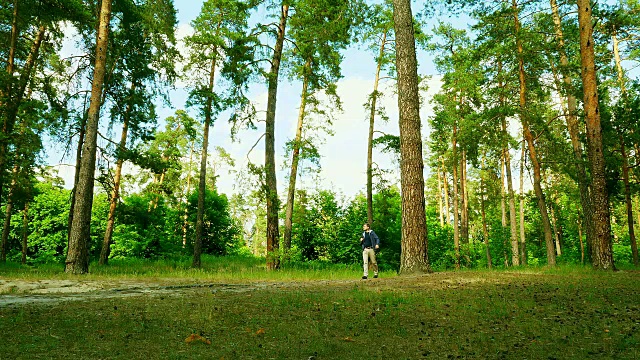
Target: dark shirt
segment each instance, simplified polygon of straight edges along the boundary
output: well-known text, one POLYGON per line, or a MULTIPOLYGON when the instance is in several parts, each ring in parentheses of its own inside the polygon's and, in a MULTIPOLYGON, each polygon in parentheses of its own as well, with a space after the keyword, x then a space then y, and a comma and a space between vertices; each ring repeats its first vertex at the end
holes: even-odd
POLYGON ((364 245, 365 248, 370 247, 368 248, 372 247, 371 236, 370 237, 370 232, 365 232, 364 241, 363 245, 364 245))
POLYGON ((376 233, 372 230, 368 231, 367 233, 367 231, 363 232, 363 236, 362 236, 364 239, 361 245, 364 250, 366 247, 373 248, 377 245, 379 246, 380 245, 380 241, 376 233))

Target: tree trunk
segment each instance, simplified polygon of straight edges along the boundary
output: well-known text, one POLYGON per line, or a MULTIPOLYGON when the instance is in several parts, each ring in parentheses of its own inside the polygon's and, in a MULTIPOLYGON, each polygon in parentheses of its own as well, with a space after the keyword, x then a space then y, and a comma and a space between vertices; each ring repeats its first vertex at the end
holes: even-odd
POLYGON ((10 226, 11 216, 13 208, 13 199, 15 192, 15 188, 17 183, 16 179, 18 171, 18 165, 15 165, 12 172, 12 179, 6 205, 5 212, 4 226, 2 232, 0 254, 0 262, 6 262, 6 258, 8 238, 10 230, 10 226))
POLYGON ((294 206, 296 181, 299 162, 304 120, 306 113, 306 106, 308 94, 308 86, 311 69, 311 62, 308 60, 305 65, 304 71, 303 82, 296 132, 292 150, 292 161, 291 165, 287 198, 285 218, 285 223, 283 245, 284 251, 287 252, 291 249, 292 225, 293 210, 294 206))
POLYGON ((86 115, 86 111, 83 111, 83 115, 82 122, 80 125, 79 137, 76 152, 76 161, 74 175, 74 180, 73 187, 71 191, 71 195, 70 208, 68 218, 68 237, 67 241, 69 242, 71 234, 71 226, 73 222, 73 217, 76 199, 77 187, 79 181, 82 152, 82 147, 84 142, 86 123, 87 122, 86 115))
POLYGON ((519 186, 520 200, 520 207, 519 211, 520 219, 520 244, 519 248, 520 256, 520 261, 521 265, 527 265, 526 239, 525 234, 525 228, 524 205, 525 205, 524 198, 524 173, 526 156, 526 152, 525 143, 523 139, 522 144, 521 154, 520 173, 519 186))
POLYGON ((26 264, 27 253, 28 249, 28 227, 29 223, 28 218, 29 203, 30 202, 26 201, 25 206, 23 210, 23 217, 22 240, 22 255, 21 262, 22 264, 26 264))
POLYGON ((503 246, 504 266, 507 267, 509 266, 509 259, 507 251, 508 246, 507 239, 504 235, 507 227, 506 205, 506 201, 505 178, 506 176, 505 171, 505 167, 504 154, 501 154, 500 160, 501 172, 501 219, 503 242, 503 246))
POLYGON ((103 0, 101 6, 99 28, 96 43, 96 58, 92 83, 91 98, 86 127, 86 138, 84 142, 80 164, 80 172, 76 192, 76 198, 65 267, 65 272, 76 274, 88 273, 89 255, 91 213, 93 200, 93 193, 98 129, 103 85, 104 81, 110 19, 111 15, 111 0, 103 0))
MULTIPOLYGON (((128 131, 129 120, 132 109, 132 102, 130 100, 125 111, 120 142, 118 146, 119 153, 114 176, 114 186, 111 197, 106 229, 99 261, 99 265, 107 265, 110 252, 110 246, 112 238, 115 220, 115 213, 119 198, 119 191, 120 187, 123 163, 122 152, 126 151, 126 146, 128 131)), ((135 90, 136 86, 132 82, 130 89, 131 97, 135 90)))
POLYGON ((598 99, 594 46, 591 2, 587 0, 577 0, 580 34, 580 44, 581 70, 584 96, 583 100, 587 137, 588 156, 591 167, 592 180, 591 193, 593 212, 593 220, 595 235, 591 249, 592 264, 595 269, 615 270, 612 247, 609 201, 606 185, 605 162, 603 152, 602 135, 598 99))
POLYGON ((626 151, 623 135, 620 135, 621 154, 623 162, 622 166, 626 205, 627 216, 630 242, 632 253, 633 262, 635 266, 638 266, 638 250, 635 236, 634 225, 633 207, 632 205, 630 184, 629 177, 629 172, 628 155, 626 151))
POLYGON ((526 78, 524 66, 523 47, 519 34, 520 30, 519 16, 518 14, 519 10, 516 0, 512 0, 512 6, 514 14, 514 22, 515 26, 519 73, 520 95, 520 116, 522 124, 524 136, 527 142, 529 150, 529 154, 534 172, 534 190, 537 198, 544 230, 545 241, 547 252, 547 264, 551 266, 556 266, 556 261, 555 250, 553 242, 553 237, 545 200, 541 184, 541 168, 538 160, 533 136, 529 127, 527 112, 526 95, 526 78))
POLYGON ((438 177, 438 188, 437 192, 438 202, 439 214, 440 226, 444 228, 444 218, 443 199, 443 192, 442 187, 443 189, 442 178, 442 172, 440 171, 440 167, 438 163, 438 169, 437 173, 438 177))
MULTIPOLYGON (((201 257, 203 241, 204 225, 204 211, 206 191, 206 178, 208 145, 209 129, 212 121, 213 101, 212 95, 208 95, 205 111, 205 118, 203 132, 203 139, 200 165, 198 194, 196 224, 196 236, 194 244, 194 251, 192 267, 197 268, 201 268, 201 257)), ((217 45, 213 51, 213 58, 211 61, 208 90, 210 94, 213 94, 216 67, 217 53, 217 45)))
MULTIPOLYGON (((511 168, 511 159, 509 149, 506 145, 503 149, 503 154, 506 173, 506 177, 508 194, 507 194, 509 202, 509 212, 510 234, 512 254, 512 262, 513 266, 520 266, 520 256, 518 240, 516 215, 515 200, 515 195, 513 187, 513 182, 511 168)), ((503 136, 508 137, 507 129, 506 118, 502 117, 502 126, 503 136)))
POLYGON ((580 139, 580 134, 577 115, 577 101, 573 93, 572 79, 568 71, 569 61, 566 54, 564 38, 557 4, 556 0, 550 0, 555 29, 556 38, 560 55, 561 72, 567 99, 567 113, 565 117, 568 131, 571 141, 577 172, 577 180, 579 188, 582 211, 585 218, 585 224, 587 239, 589 245, 594 235, 593 223, 592 219, 593 215, 590 196, 589 182, 583 159, 583 151, 580 139))
POLYGON ((375 118, 381 69, 387 38, 387 32, 385 31, 382 38, 380 46, 379 55, 377 59, 377 64, 373 91, 371 95, 371 101, 369 123, 368 143, 367 154, 367 217, 369 225, 373 227, 373 181, 372 179, 373 175, 372 170, 373 172, 373 141, 375 118))
MULTIPOLYGON (((489 269, 492 269, 492 263, 490 251, 489 240, 489 235, 487 227, 485 205, 485 192, 484 177, 482 174, 480 177, 481 205, 481 209, 483 230, 484 242, 486 253, 487 264, 489 269)), ((482 164, 482 168, 484 171, 485 159, 483 155, 482 164)))
POLYGON ((182 240, 183 248, 186 248, 187 239, 188 217, 188 199, 190 191, 191 183, 191 175, 192 167, 191 169, 193 158, 194 149, 194 145, 192 142, 190 149, 189 165, 187 175, 187 187, 185 192, 184 207, 183 221, 182 228, 182 240))
MULTIPOLYGON (((31 47, 18 81, 18 88, 13 90, 12 83, 12 75, 9 81, 8 94, 9 98, 7 103, 4 107, 4 118, 2 132, 4 135, 0 141, 0 197, 4 186, 4 180, 1 175, 2 170, 6 166, 9 140, 12 135, 18 112, 26 91, 27 86, 31 77, 31 74, 36 62, 42 42, 44 38, 46 29, 44 25, 40 25, 34 41, 31 47)), ((14 65, 10 64, 9 68, 13 71, 14 65)), ((13 60, 13 56, 9 58, 13 60)))
POLYGON ((578 225, 578 235, 580 244, 581 258, 581 264, 584 265, 584 260, 585 256, 584 245, 582 237, 582 222, 580 217, 579 215, 577 219, 578 225))
POLYGON ((453 160, 452 173, 453 177, 452 181, 453 191, 453 219, 454 241, 454 245, 456 262, 455 265, 456 269, 460 269, 460 230, 459 207, 458 184, 458 159, 457 152, 457 123, 454 123, 452 137, 452 154, 453 160))
POLYGON ((561 256, 562 254, 560 240, 560 234, 561 228, 559 224, 558 223, 558 219, 556 215, 555 207, 553 203, 551 203, 550 206, 551 218, 554 235, 556 255, 561 256))
POLYGON ((466 157, 466 151, 462 151, 462 155, 460 165, 461 170, 460 173, 460 187, 461 189, 460 194, 462 203, 461 212, 461 243, 468 245, 469 243, 469 223, 468 200, 467 182, 466 157))
POLYGON ((420 104, 414 32, 414 24, 410 0, 393 0, 393 13, 396 38, 396 66, 397 72, 401 167, 402 221, 401 256, 400 273, 422 273, 431 271, 428 258, 428 236, 426 224, 423 168, 421 126, 419 110, 420 104))
POLYGON ((446 224, 450 224, 450 211, 449 196, 448 179, 445 165, 444 158, 441 158, 442 162, 442 168, 444 187, 445 216, 445 220, 446 224))
POLYGON ((278 250, 279 246, 279 226, 278 221, 279 201, 277 193, 277 185, 275 161, 275 122, 278 80, 279 73, 288 16, 289 6, 283 3, 281 7, 281 12, 276 41, 271 62, 271 68, 268 77, 268 90, 267 109, 265 125, 265 167, 267 222, 267 260, 266 262, 267 270, 274 270, 279 268, 278 250))

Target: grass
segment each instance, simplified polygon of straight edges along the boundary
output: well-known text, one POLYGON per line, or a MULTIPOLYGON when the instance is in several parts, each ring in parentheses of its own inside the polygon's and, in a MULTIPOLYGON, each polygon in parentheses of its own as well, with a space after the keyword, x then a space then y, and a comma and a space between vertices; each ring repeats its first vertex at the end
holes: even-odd
MULTIPOLYGON (((562 269, 524 269, 505 271, 468 271, 437 273, 421 276, 397 276, 365 281, 359 280, 317 281, 321 279, 344 279, 348 273, 351 279, 359 275, 359 269, 303 269, 291 269, 261 277, 267 279, 294 274, 300 280, 273 287, 253 287, 249 284, 241 291, 218 291, 214 288, 202 288, 168 294, 68 302, 49 305, 0 307, 1 358, 26 359, 84 358, 89 359, 224 359, 344 359, 367 358, 375 359, 466 358, 491 359, 640 359, 640 298, 637 271, 606 273, 571 267, 562 269), (212 342, 185 342, 194 333, 212 342)), ((91 276, 134 277, 138 274, 165 276, 170 270, 121 269, 115 264, 102 275, 97 266, 91 276)), ((203 270, 200 280, 222 280, 224 274, 209 274, 203 270)), ((226 280, 259 279, 258 275, 233 275, 226 280)), ((205 270, 221 269, 214 259, 209 259, 205 270)))

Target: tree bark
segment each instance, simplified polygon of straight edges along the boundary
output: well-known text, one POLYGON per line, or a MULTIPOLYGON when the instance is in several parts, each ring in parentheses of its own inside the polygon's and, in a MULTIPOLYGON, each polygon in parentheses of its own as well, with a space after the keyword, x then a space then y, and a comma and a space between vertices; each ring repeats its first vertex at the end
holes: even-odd
POLYGON ((507 227, 506 202, 505 178, 506 176, 505 171, 505 167, 504 154, 501 154, 500 158, 501 174, 501 219, 503 242, 503 248, 504 264, 505 268, 509 266, 509 259, 507 251, 508 248, 507 239, 504 235, 507 227))
POLYGON ((602 134, 598 101, 597 83, 595 63, 591 0, 578 0, 578 19, 580 31, 580 43, 581 71, 583 87, 583 98, 587 137, 588 156, 592 174, 591 195, 593 210, 593 220, 595 235, 591 249, 592 264, 595 269, 610 270, 615 270, 612 246, 609 201, 606 185, 605 162, 603 153, 602 134))
POLYGON ((556 0, 550 0, 556 36, 560 57, 560 71, 566 94, 567 102, 567 112, 565 117, 567 128, 571 141, 577 172, 577 178, 580 194, 580 199, 583 215, 585 219, 585 224, 587 239, 587 243, 590 244, 594 234, 592 217, 593 217, 590 197, 589 182, 583 159, 583 151, 580 136, 577 113, 577 100, 573 93, 572 79, 568 71, 569 61, 566 54, 564 38, 558 7, 556 0))
POLYGON ((621 154, 623 162, 622 164, 624 188, 625 192, 626 207, 630 242, 632 252, 632 256, 633 262, 636 267, 639 265, 638 260, 638 250, 635 236, 634 225, 633 207, 632 205, 630 184, 629 177, 629 170, 628 155, 626 151, 624 139, 622 135, 620 135, 620 140, 621 154))
POLYGON ((204 212, 206 189, 206 179, 207 161, 208 147, 209 129, 212 121, 213 101, 212 95, 215 83, 215 74, 218 49, 216 45, 213 50, 213 58, 211 61, 211 66, 209 76, 208 92, 210 93, 207 99, 205 111, 205 118, 203 132, 203 139, 200 165, 196 223, 196 236, 194 244, 194 251, 192 267, 197 268, 201 268, 201 257, 203 241, 204 225, 204 212))
POLYGON ((303 84, 301 94, 299 113, 295 137, 292 150, 292 159, 290 173, 286 207, 283 246, 285 252, 287 252, 291 249, 292 227, 292 222, 297 174, 300 156, 300 151, 304 121, 306 113, 306 107, 308 92, 309 77, 311 70, 311 63, 310 60, 306 62, 304 69, 303 84))
POLYGON ((534 189, 541 214, 541 218, 543 225, 545 241, 547 253, 547 264, 550 266, 556 266, 556 261, 555 250, 553 242, 553 237, 545 200, 541 184, 541 168, 538 160, 533 136, 530 129, 527 114, 526 91, 526 77, 524 65, 523 50, 522 41, 519 34, 520 33, 519 10, 516 0, 512 0, 512 6, 514 14, 514 20, 516 36, 516 42, 518 58, 520 93, 520 116, 522 124, 524 136, 527 142, 529 150, 529 154, 534 172, 534 189))
POLYGON ((280 21, 278 27, 277 37, 271 62, 271 68, 268 77, 268 91, 267 108, 265 130, 265 168, 267 220, 267 258, 266 262, 267 270, 274 270, 279 268, 279 261, 277 252, 279 248, 279 226, 278 221, 279 201, 277 193, 277 184, 275 162, 275 121, 278 83, 278 79, 282 55, 288 16, 289 6, 283 3, 281 7, 280 21))
POLYGON ((469 221, 468 202, 467 179, 467 168, 466 151, 462 151, 460 166, 461 170, 460 171, 460 195, 462 204, 461 211, 461 243, 467 245, 469 244, 469 221))
POLYGON ((10 230, 11 220, 11 216, 13 209, 13 199, 15 192, 15 188, 17 183, 16 179, 18 171, 18 165, 15 165, 12 172, 12 179, 6 205, 5 212, 4 226, 2 232, 0 252, 0 262, 6 262, 6 258, 8 238, 10 230))
POLYGON ((30 202, 26 201, 25 206, 23 210, 23 217, 22 240, 22 255, 21 262, 22 264, 26 264, 27 253, 28 249, 28 227, 29 223, 28 219, 29 203, 30 202))
POLYGON ((442 164, 442 168, 444 187, 444 193, 445 219, 445 223, 448 225, 450 222, 450 211, 449 196, 448 179, 445 165, 444 158, 441 158, 442 164))
MULTIPOLYGON (((487 227, 485 205, 485 191, 486 191, 484 183, 484 177, 482 174, 480 177, 481 194, 480 192, 481 200, 481 209, 483 230, 484 242, 486 254, 487 264, 489 269, 492 269, 492 261, 490 251, 489 239, 489 235, 487 227)), ((482 167, 484 170, 485 159, 483 155, 482 163, 482 167)))
POLYGON ((460 269, 460 220, 458 186, 458 170, 457 141, 457 123, 454 122, 452 136, 452 154, 453 160, 452 173, 453 199, 452 197, 453 205, 453 219, 454 241, 454 245, 456 262, 455 265, 456 269, 460 269))
POLYGON ((439 214, 440 226, 444 228, 444 218, 443 199, 443 195, 442 172, 440 171, 440 167, 438 163, 438 188, 437 192, 438 202, 439 214))
POLYGON ((385 31, 382 37, 380 45, 379 55, 377 59, 377 63, 373 91, 371 95, 371 100, 369 124, 367 155, 367 217, 369 225, 373 227, 373 179, 372 181, 373 173, 373 141, 375 118, 381 69, 382 69, 382 64, 387 38, 387 32, 385 31))
POLYGON ((519 239, 520 243, 519 247, 520 257, 520 265, 527 265, 526 239, 525 234, 525 228, 524 205, 525 205, 524 198, 524 174, 526 155, 526 151, 524 139, 523 138, 522 144, 521 155, 519 187, 520 199, 520 207, 519 211, 520 219, 520 237, 519 239))
MULTIPOLYGON (((518 240, 516 215, 515 200, 515 195, 513 187, 513 182, 511 168, 511 159, 508 146, 503 147, 503 154, 505 166, 509 205, 509 212, 510 234, 512 254, 512 262, 513 266, 520 266, 520 256, 518 240)), ((506 118, 502 117, 502 129, 504 137, 508 136, 506 122, 506 118)))
POLYGON ((111 15, 111 0, 103 0, 101 6, 99 28, 96 43, 96 58, 92 83, 91 98, 86 127, 86 137, 83 146, 79 178, 76 191, 76 198, 65 267, 65 272, 76 274, 88 273, 89 255, 91 213, 93 201, 93 195, 99 116, 102 99, 102 90, 104 82, 110 19, 111 15))
MULTIPOLYGON (((126 145, 128 133, 128 128, 130 116, 132 109, 132 102, 130 100, 125 111, 120 141, 118 147, 118 153, 119 151, 114 177, 114 187, 112 191, 106 229, 99 261, 100 266, 108 264, 108 260, 110 253, 110 249, 115 221, 115 213, 119 198, 119 193, 124 159, 122 158, 122 154, 126 149, 126 145)), ((132 82, 130 89, 131 97, 135 90, 136 86, 132 82)))
MULTIPOLYGON (((5 113, 2 130, 3 136, 0 142, 0 197, 4 186, 4 180, 1 174, 7 163, 7 158, 9 144, 9 140, 13 132, 19 109, 25 94, 26 89, 30 79, 32 71, 36 63, 41 45, 44 38, 46 29, 44 25, 40 25, 34 41, 31 47, 18 81, 18 88, 13 90, 12 81, 12 74, 7 91, 8 101, 1 111, 5 113)), ((11 63, 9 67, 13 73, 15 64, 11 63)), ((9 58, 13 61, 13 55, 9 58)))
POLYGON ((423 169, 421 126, 419 110, 420 104, 414 32, 414 24, 410 0, 393 0, 393 13, 396 38, 396 67, 397 71, 401 167, 402 220, 401 256, 400 273, 420 273, 431 272, 428 257, 428 238, 425 213, 424 180, 423 169))

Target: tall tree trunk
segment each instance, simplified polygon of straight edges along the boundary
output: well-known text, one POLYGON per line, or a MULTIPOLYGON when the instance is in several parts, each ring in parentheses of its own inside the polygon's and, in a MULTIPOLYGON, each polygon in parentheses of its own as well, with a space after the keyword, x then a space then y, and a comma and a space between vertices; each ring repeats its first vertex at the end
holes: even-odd
POLYGON ((577 219, 579 243, 580 243, 581 259, 581 264, 584 265, 584 261, 585 255, 583 237, 582 225, 582 221, 580 216, 578 216, 577 219))
POLYGON ((387 37, 387 33, 385 30, 380 45, 379 55, 377 59, 377 63, 373 91, 371 95, 371 100, 369 124, 367 155, 367 215, 368 223, 373 227, 373 145, 373 140, 375 119, 379 86, 380 76, 387 37))
POLYGON ((501 178, 501 223, 502 227, 501 227, 503 239, 503 246, 504 266, 507 267, 509 266, 509 259, 507 251, 508 248, 507 239, 504 235, 506 231, 507 227, 506 199, 505 180, 506 175, 505 172, 505 167, 504 154, 501 154, 500 158, 501 174, 500 172, 501 178))
POLYGON ((440 171, 440 167, 438 163, 438 188, 437 192, 438 202, 439 214, 440 226, 444 228, 444 218, 443 199, 443 192, 442 187, 443 189, 442 178, 442 172, 440 171))
MULTIPOLYGON (((124 159, 122 153, 126 150, 126 146, 128 131, 129 120, 132 109, 132 101, 130 100, 125 111, 120 142, 118 146, 118 153, 119 151, 114 177, 114 187, 111 194, 109 211, 107 219, 107 224, 99 261, 99 264, 106 265, 110 254, 110 249, 115 221, 115 213, 119 198, 119 193, 124 159)), ((136 87, 134 83, 132 83, 130 89, 130 96, 133 96, 136 87)))
POLYGON ((622 166, 626 205, 627 216, 630 242, 632 253, 633 262, 635 266, 639 266, 638 259, 638 250, 635 236, 634 225, 633 207, 632 205, 630 184, 629 177, 629 172, 628 155, 626 151, 623 135, 620 135, 620 140, 621 154, 623 162, 622 166))
POLYGON ((7 62, 7 68, 6 70, 8 79, 6 88, 0 88, 0 109, 6 109, 6 103, 10 101, 12 84, 13 82, 13 77, 15 69, 15 55, 19 31, 18 26, 18 0, 13 0, 13 10, 11 26, 11 31, 9 48, 7 62))
MULTIPOLYGON (((0 197, 4 186, 4 180, 1 175, 6 165, 7 161, 8 148, 19 109, 25 94, 27 86, 31 77, 32 71, 36 63, 41 45, 45 35, 46 29, 44 25, 40 25, 34 41, 31 47, 18 81, 18 85, 17 89, 13 89, 12 84, 12 75, 9 81, 8 94, 9 98, 6 106, 4 106, 4 118, 2 130, 3 135, 0 141, 0 197)), ((13 73, 14 65, 10 63, 10 67, 13 73)))
MULTIPOLYGON (((483 231, 484 243, 485 247, 487 263, 489 269, 492 269, 492 261, 490 251, 489 239, 489 235, 487 227, 485 205, 485 191, 486 191, 484 183, 484 175, 481 175, 480 177, 481 195, 480 193, 481 199, 481 208, 483 231)), ((483 154, 482 163, 482 169, 484 170, 485 163, 485 159, 483 154)))
POLYGON ((189 165, 187 175, 187 185, 185 193, 183 217, 182 232, 182 244, 184 249, 186 247, 187 239, 188 217, 188 198, 190 193, 191 181, 191 175, 192 167, 191 169, 193 158, 194 148, 194 144, 192 143, 190 148, 189 165))
MULTIPOLYGON (((513 266, 520 266, 520 256, 518 240, 517 225, 516 215, 515 198, 511 168, 511 159, 509 149, 506 145, 503 149, 503 154, 505 166, 509 205, 509 212, 510 234, 512 254, 512 262, 513 266)), ((502 117, 502 130, 504 136, 508 136, 506 122, 506 118, 502 117)))
POLYGON ((524 197, 524 174, 526 155, 526 149, 524 140, 523 139, 522 144, 521 154, 519 187, 520 201, 519 211, 520 219, 520 237, 519 239, 520 243, 519 247, 520 257, 520 265, 527 265, 526 239, 525 234, 525 227, 524 204, 525 206, 524 197))
POLYGON ((197 268, 201 268, 201 257, 203 241, 204 227, 204 213, 206 190, 206 180, 207 160, 209 131, 212 120, 213 103, 213 99, 211 95, 214 91, 217 54, 217 45, 213 51, 214 55, 211 61, 211 66, 209 76, 208 90, 210 94, 207 99, 205 111, 205 118, 203 132, 203 138, 201 159, 200 164, 197 207, 196 224, 196 236, 194 244, 194 251, 192 267, 197 268))
POLYGON ((422 147, 421 126, 419 110, 420 104, 414 32, 414 24, 410 0, 393 0, 393 13, 396 38, 396 65, 397 73, 400 140, 402 208, 402 228, 400 273, 431 272, 428 257, 428 237, 425 213, 425 207, 422 147))
POLYGON ((299 111, 296 132, 292 150, 292 159, 289 180, 289 184, 287 196, 283 245, 284 251, 287 252, 291 249, 292 227, 292 221, 295 196, 295 191, 298 167, 299 163, 304 120, 306 113, 306 106, 308 94, 308 90, 309 78, 311 70, 311 62, 309 59, 305 65, 304 72, 299 111))
POLYGON ((453 219, 454 241, 455 257, 456 261, 455 265, 456 269, 460 269, 460 226, 458 186, 458 166, 457 143, 457 123, 454 123, 452 137, 452 152, 453 162, 452 171, 453 179, 452 183, 453 189, 453 219))
POLYGON ((591 249, 592 264, 595 269, 611 270, 615 269, 613 257, 609 202, 606 185, 605 162, 603 153, 602 134, 599 111, 593 33, 591 0, 577 0, 580 34, 580 44, 581 70, 584 97, 583 101, 586 126, 588 155, 592 175, 591 192, 592 205, 594 210, 592 219, 594 226, 595 235, 591 249))
POLYGON ((520 93, 520 116, 522 124, 524 136, 527 142, 532 166, 534 170, 534 189, 538 202, 538 206, 541 213, 541 218, 543 225, 547 255, 547 264, 551 266, 556 266, 556 261, 555 250, 553 242, 553 237, 545 200, 541 184, 541 168, 537 158, 534 139, 529 126, 529 122, 527 113, 526 92, 526 77, 524 65, 523 45, 519 33, 520 33, 519 10, 516 0, 512 0, 516 38, 516 42, 518 58, 520 93))
POLYGON ((73 222, 73 217, 76 199, 77 190, 77 186, 79 181, 82 152, 82 148, 84 143, 86 124, 87 120, 86 115, 86 111, 83 111, 83 116, 82 121, 80 125, 79 137, 76 152, 76 161, 74 175, 74 180, 73 187, 71 193, 70 208, 68 218, 68 230, 67 242, 69 242, 71 234, 71 226, 73 222))
POLYGON ((0 262, 6 262, 6 258, 8 238, 10 230, 11 220, 11 216, 13 209, 13 199, 17 182, 16 180, 18 171, 18 165, 15 165, 12 172, 12 179, 6 205, 5 212, 4 226, 2 232, 0 252, 0 262))
POLYGON ((562 253, 560 241, 560 237, 561 227, 558 222, 558 217, 557 219, 554 203, 553 205, 553 201, 550 205, 551 218, 553 231, 554 233, 555 247, 557 257, 562 255, 562 253))
POLYGON ((460 193, 462 205, 461 210, 461 244, 469 244, 469 223, 468 200, 468 193, 467 188, 466 151, 462 151, 460 166, 461 169, 460 174, 460 186, 461 190, 460 193))
POLYGON ((22 255, 21 262, 22 264, 26 264, 27 253, 28 249, 28 227, 29 223, 28 218, 29 205, 29 201, 25 201, 25 206, 23 210, 23 217, 22 240, 22 255))
POLYGON ((277 252, 279 247, 279 226, 278 221, 279 201, 277 193, 277 186, 275 162, 275 122, 278 80, 279 73, 288 16, 289 6, 283 3, 281 10, 280 21, 278 27, 277 37, 271 62, 271 68, 268 77, 268 91, 267 108, 265 130, 265 167, 267 222, 267 270, 274 270, 279 268, 279 261, 277 252))
POLYGON ((442 164, 442 169, 444 186, 445 218, 446 224, 450 224, 450 211, 449 196, 448 179, 445 165, 444 158, 441 158, 442 164))
POLYGON ((103 0, 101 6, 99 28, 96 43, 96 58, 92 83, 91 98, 86 127, 86 138, 84 142, 80 167, 80 173, 76 191, 76 198, 65 267, 66 273, 82 274, 88 272, 89 262, 88 250, 90 241, 90 227, 93 198, 94 179, 97 143, 97 137, 103 85, 104 81, 110 19, 111 15, 111 0, 103 0))
POLYGON ((577 110, 577 100, 573 93, 572 79, 568 72, 569 62, 566 52, 564 39, 558 7, 556 0, 550 0, 556 36, 560 57, 561 72, 567 99, 567 112, 565 117, 567 128, 571 141, 577 172, 577 178, 580 194, 580 199, 583 215, 585 219, 585 224, 587 239, 589 245, 594 235, 593 220, 592 222, 593 213, 590 196, 589 182, 583 159, 583 152, 578 123, 577 110))

